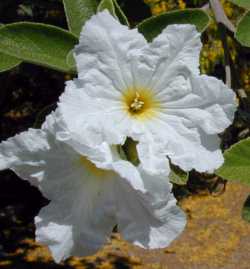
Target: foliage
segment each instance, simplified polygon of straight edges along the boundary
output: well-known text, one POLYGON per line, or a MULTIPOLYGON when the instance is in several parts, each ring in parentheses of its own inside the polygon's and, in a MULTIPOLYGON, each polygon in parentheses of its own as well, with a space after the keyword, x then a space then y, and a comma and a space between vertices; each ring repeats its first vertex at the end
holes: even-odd
POLYGON ((13 68, 20 64, 22 61, 16 58, 9 55, 3 54, 5 53, 0 53, 0 72, 3 72, 13 68))
POLYGON ((250 4, 249 0, 228 0, 231 2, 244 8, 249 9, 250 9, 250 4))
POLYGON ((242 218, 245 220, 250 223, 250 195, 249 195, 244 204, 242 212, 242 218))
POLYGON ((77 36, 79 36, 83 25, 84 25, 85 21, 89 19, 95 12, 98 4, 98 0, 73 0, 75 1, 69 0, 63 0, 64 7, 69 29, 71 32, 77 36))
POLYGON ((235 144, 229 149, 225 151, 224 155, 225 161, 222 167, 216 171, 216 174, 228 180, 236 180, 247 184, 250 185, 250 138, 242 140, 241 141, 235 144))
POLYGON ((174 183, 178 185, 185 185, 187 183, 188 179, 188 177, 189 173, 187 173, 182 170, 178 167, 173 165, 172 163, 171 165, 171 172, 169 178, 170 176, 170 180, 173 184, 174 183))
POLYGON ((179 23, 177 24, 192 24, 196 25, 197 29, 200 31, 202 31, 208 26, 209 22, 209 18, 207 14, 201 10, 195 9, 186 9, 188 10, 178 11, 174 11, 162 14, 145 20, 138 25, 138 30, 150 41, 160 33, 167 25, 179 23))
POLYGON ((248 11, 242 18, 238 24, 236 35, 237 40, 244 46, 250 47, 250 36, 249 32, 250 26, 250 11, 248 11))
POLYGON ((105 9, 108 9, 111 14, 118 19, 122 24, 129 25, 129 23, 125 15, 118 4, 116 0, 102 0, 99 5, 97 9, 97 11, 101 11, 105 9))
POLYGON ((0 51, 7 54, 18 58, 25 61, 48 67, 61 71, 67 72, 71 71, 66 61, 66 58, 69 52, 77 42, 77 38, 68 32, 60 28, 54 26, 36 23, 21 22, 6 25, 0 28, 0 51))

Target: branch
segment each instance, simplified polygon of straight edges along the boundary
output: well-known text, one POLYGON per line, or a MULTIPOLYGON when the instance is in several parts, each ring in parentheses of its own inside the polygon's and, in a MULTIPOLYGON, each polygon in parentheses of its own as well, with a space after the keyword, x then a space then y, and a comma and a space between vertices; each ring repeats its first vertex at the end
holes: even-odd
POLYGON ((201 9, 204 11, 208 11, 209 9, 209 3, 206 4, 201 7, 201 9))
POLYGON ((232 87, 232 75, 231 68, 230 64, 231 62, 227 41, 226 30, 226 28, 233 32, 235 32, 235 27, 227 17, 219 0, 210 0, 210 4, 215 16, 215 19, 218 24, 219 31, 221 35, 221 38, 224 50, 225 67, 226 81, 227 86, 230 88, 232 87))
POLYGON ((232 82, 234 82, 233 86, 237 94, 240 99, 243 106, 247 108, 246 100, 247 100, 245 91, 235 84, 238 79, 235 81, 232 80, 232 72, 235 78, 236 76, 237 78, 237 73, 232 62, 229 51, 227 40, 227 33, 234 34, 236 30, 235 27, 227 17, 219 0, 209 0, 211 8, 214 13, 215 17, 215 19, 218 24, 219 31, 221 35, 221 40, 223 45, 224 51, 225 67, 226 83, 229 88, 232 88, 232 82), (228 29, 229 31, 226 30, 228 29))
POLYGON ((235 27, 227 17, 225 14, 224 10, 219 0, 210 0, 210 4, 215 16, 215 18, 217 22, 222 24, 229 30, 234 33, 235 33, 235 27))

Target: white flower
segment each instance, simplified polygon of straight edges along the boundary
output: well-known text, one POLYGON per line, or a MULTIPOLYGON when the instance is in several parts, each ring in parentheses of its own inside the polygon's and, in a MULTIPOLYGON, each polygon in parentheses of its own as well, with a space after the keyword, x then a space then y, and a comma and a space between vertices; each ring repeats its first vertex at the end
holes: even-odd
POLYGON ((187 171, 193 169, 202 172, 207 171, 211 172, 223 163, 223 157, 219 147, 220 141, 217 134, 223 131, 232 121, 236 107, 234 93, 218 79, 204 75, 199 75, 199 56, 201 47, 200 36, 193 25, 172 25, 163 30, 161 34, 150 43, 147 43, 143 36, 136 29, 130 30, 112 17, 108 12, 104 11, 92 17, 84 26, 80 38, 79 44, 75 49, 75 56, 78 72, 78 78, 72 82, 68 82, 65 93, 61 98, 60 108, 67 124, 72 132, 76 133, 80 130, 87 132, 95 144, 106 140, 111 144, 123 144, 127 136, 139 141, 138 148, 139 157, 145 169, 150 165, 152 171, 157 171, 151 158, 153 152, 159 152, 157 164, 162 156, 169 156, 172 162, 187 171))
POLYGON ((185 225, 185 217, 181 209, 176 205, 176 201, 171 192, 171 185, 168 181, 166 175, 153 176, 125 161, 121 160, 115 148, 103 143, 96 147, 90 147, 83 143, 83 135, 79 139, 71 136, 60 120, 59 113, 49 115, 41 130, 31 129, 5 141, 0 144, 0 170, 10 168, 22 178, 37 186, 50 201, 49 205, 43 208, 35 219, 36 229, 36 240, 49 246, 54 259, 58 262, 72 255, 88 255, 98 250, 108 239, 115 225, 118 225, 118 229, 126 240, 145 248, 160 248, 165 247, 180 234, 185 225))

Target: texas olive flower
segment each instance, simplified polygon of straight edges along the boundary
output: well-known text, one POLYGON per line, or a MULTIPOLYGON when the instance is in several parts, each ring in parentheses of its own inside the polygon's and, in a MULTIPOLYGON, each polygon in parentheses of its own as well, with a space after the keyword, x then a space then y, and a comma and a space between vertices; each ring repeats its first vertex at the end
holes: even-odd
POLYGON ((223 157, 219 147, 220 141, 217 134, 221 132, 231 124, 236 109, 235 94, 223 82, 213 77, 199 74, 199 56, 201 48, 200 35, 192 25, 171 25, 166 28, 150 43, 135 29, 131 30, 126 26, 122 25, 106 11, 94 15, 85 25, 81 33, 80 40, 74 51, 79 77, 67 85, 65 93, 61 98, 60 108, 66 122, 72 132, 76 133, 80 130, 88 130, 94 143, 106 141, 111 144, 123 144, 127 137, 139 142, 137 148, 141 163, 146 169, 149 165, 151 172, 158 170, 154 165, 159 163, 152 159, 156 157, 168 156, 172 162, 187 171, 193 169, 201 172, 212 171, 220 166, 223 162, 223 157), (158 152, 155 156, 152 152, 158 152))
MULTIPOLYGON (((18 175, 40 189, 44 196, 50 200, 49 204, 43 208, 35 219, 36 229, 36 240, 48 246, 54 258, 58 262, 72 255, 88 255, 98 250, 108 239, 115 225, 126 240, 144 248, 161 248, 166 246, 181 233, 185 225, 185 216, 181 209, 176 205, 176 201, 171 191, 171 185, 167 179, 166 174, 152 175, 148 174, 139 167, 137 168, 127 161, 121 159, 115 147, 110 147, 106 142, 92 148, 83 143, 84 139, 83 135, 79 138, 71 136, 60 119, 59 113, 49 115, 41 129, 30 129, 7 140, 0 144, 0 170, 10 168, 18 175)), ((166 163, 166 172, 169 169, 166 163)))

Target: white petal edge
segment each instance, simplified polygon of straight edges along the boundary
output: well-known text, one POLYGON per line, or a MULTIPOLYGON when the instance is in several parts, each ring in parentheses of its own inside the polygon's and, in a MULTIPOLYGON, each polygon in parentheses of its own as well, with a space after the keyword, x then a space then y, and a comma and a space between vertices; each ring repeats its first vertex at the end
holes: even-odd
POLYGON ((137 29, 130 30, 128 27, 121 24, 106 10, 104 10, 91 17, 85 24, 81 32, 79 44, 75 49, 75 57, 77 65, 79 78, 85 81, 86 84, 92 84, 95 80, 98 85, 98 80, 102 84, 106 86, 107 90, 111 88, 114 92, 123 90, 132 85, 133 76, 131 73, 131 62, 138 53, 139 50, 147 44, 143 36, 139 33, 137 29))
POLYGON ((118 228, 124 239, 133 243, 134 244, 147 249, 163 248, 168 246, 171 242, 179 236, 183 230, 186 224, 186 220, 185 215, 181 209, 176 204, 176 200, 169 190, 170 183, 166 179, 148 175, 147 176, 143 175, 144 180, 149 190, 146 195, 136 195, 133 191, 129 190, 125 184, 119 183, 119 187, 122 187, 123 190, 117 198, 117 204, 119 211, 117 212, 118 228), (153 193, 157 188, 160 195, 157 192, 153 193), (162 183, 158 184, 159 179, 162 183))
POLYGON ((106 243, 109 238, 116 223, 115 212, 115 205, 112 194, 112 179, 105 179, 97 182, 96 183, 95 178, 88 177, 90 178, 85 178, 85 182, 79 187, 69 196, 64 196, 62 200, 56 202, 52 201, 49 205, 43 208, 35 219, 36 229, 36 240, 39 242, 48 246, 56 262, 59 262, 73 255, 76 256, 85 256, 94 254, 97 251, 106 243), (108 180, 108 183, 104 181, 108 180))

